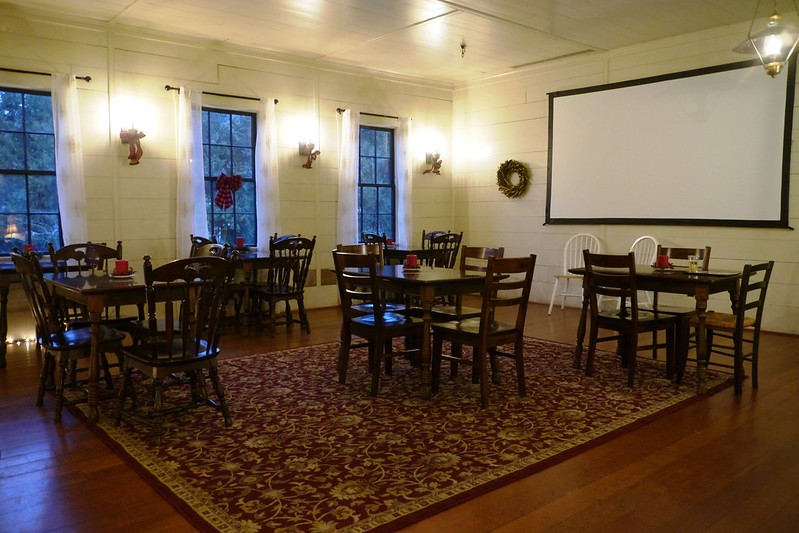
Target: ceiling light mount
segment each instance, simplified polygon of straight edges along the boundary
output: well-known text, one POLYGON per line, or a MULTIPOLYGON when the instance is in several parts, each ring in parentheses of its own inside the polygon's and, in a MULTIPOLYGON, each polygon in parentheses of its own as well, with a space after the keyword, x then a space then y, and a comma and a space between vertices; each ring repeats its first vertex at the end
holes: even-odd
MULTIPOLYGON (((799 41, 799 30, 792 26, 782 23, 782 18, 777 11, 777 1, 775 0, 773 14, 768 17, 767 28, 752 36, 752 28, 756 19, 761 0, 758 0, 746 39, 732 50, 739 53, 756 54, 768 75, 774 77, 779 74, 795 50, 799 41)), ((797 16, 799 16, 796 0, 792 0, 797 16)))
POLYGON ((466 49, 467 46, 465 38, 462 38, 461 44, 460 45, 461 57, 463 58, 465 57, 466 49))

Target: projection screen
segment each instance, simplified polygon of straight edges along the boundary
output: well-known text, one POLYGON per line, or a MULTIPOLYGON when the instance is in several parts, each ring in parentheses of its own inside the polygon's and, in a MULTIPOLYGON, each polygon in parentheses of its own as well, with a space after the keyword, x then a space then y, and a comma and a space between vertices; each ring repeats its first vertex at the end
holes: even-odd
POLYGON ((712 225, 719 226, 788 227, 788 198, 795 71, 794 60, 784 72, 772 80, 757 62, 745 62, 614 84, 549 93, 549 140, 546 224, 583 224, 712 225))

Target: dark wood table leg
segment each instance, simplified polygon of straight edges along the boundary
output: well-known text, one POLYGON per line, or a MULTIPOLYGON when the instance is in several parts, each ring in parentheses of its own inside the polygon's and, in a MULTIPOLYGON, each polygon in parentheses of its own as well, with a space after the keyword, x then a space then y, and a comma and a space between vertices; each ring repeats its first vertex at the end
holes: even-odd
POLYGON ((9 285, 5 283, 0 283, 0 368, 5 368, 7 364, 7 343, 6 345, 8 329, 8 307, 9 285))
POLYGON ((702 394, 706 392, 706 365, 708 358, 708 353, 706 339, 706 312, 708 297, 709 295, 706 287, 698 287, 695 294, 697 317, 696 336, 697 348, 696 346, 697 368, 696 374, 697 378, 696 388, 697 392, 702 394))
POLYGON ((587 319, 589 302, 587 298, 583 298, 580 320, 578 324, 577 334, 574 354, 573 363, 573 368, 577 369, 581 368, 581 360, 583 348, 584 336, 585 336, 587 319))
POLYGON ((100 326, 103 310, 103 303, 102 298, 90 298, 88 304, 89 317, 92 340, 89 367, 89 373, 87 386, 88 392, 89 419, 93 422, 99 421, 98 400, 98 387, 100 360, 99 346, 100 326))
POLYGON ((422 384, 422 397, 429 400, 432 397, 431 386, 431 341, 432 315, 431 311, 435 300, 435 292, 433 287, 423 287, 420 292, 420 299, 422 308, 423 328, 420 351, 421 380, 422 384))

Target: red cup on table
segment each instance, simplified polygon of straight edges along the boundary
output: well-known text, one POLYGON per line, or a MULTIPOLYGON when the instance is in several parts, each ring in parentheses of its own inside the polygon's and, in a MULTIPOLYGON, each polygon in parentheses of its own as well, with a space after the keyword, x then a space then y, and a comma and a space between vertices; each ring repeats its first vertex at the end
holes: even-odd
POLYGON ((409 268, 418 268, 418 259, 417 255, 413 254, 408 254, 406 257, 406 267, 409 268))
POLYGON ((669 268, 670 266, 669 257, 668 255, 660 254, 662 255, 657 255, 656 262, 656 267, 659 268, 669 268))
POLYGON ((244 238, 242 237, 236 237, 236 248, 238 249, 242 249, 244 246, 244 238))
POLYGON ((127 260, 115 260, 114 273, 116 275, 127 275, 129 272, 129 264, 127 260))

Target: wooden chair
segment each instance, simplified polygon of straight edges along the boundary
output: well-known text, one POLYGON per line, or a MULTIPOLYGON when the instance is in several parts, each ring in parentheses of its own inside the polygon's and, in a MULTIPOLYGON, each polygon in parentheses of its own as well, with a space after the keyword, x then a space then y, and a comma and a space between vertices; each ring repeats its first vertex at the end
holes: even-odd
POLYGON ((438 236, 443 234, 450 233, 449 230, 444 231, 440 230, 436 230, 428 232, 422 229, 421 244, 421 249, 429 249, 432 239, 438 236))
POLYGON ((590 234, 583 233, 574 235, 568 239, 564 247, 563 258, 563 268, 561 274, 556 274, 548 311, 550 316, 556 297, 561 297, 561 309, 563 309, 567 298, 578 298, 582 300, 583 295, 582 286, 582 276, 570 273, 569 269, 583 267, 583 250, 588 250, 592 253, 599 253, 601 249, 601 244, 598 238, 590 234), (562 281, 565 285, 561 292, 557 292, 562 281), (576 287, 570 292, 570 286, 576 287))
MULTIPOLYGON (((488 257, 500 258, 504 258, 504 247, 494 248, 462 245, 460 255, 460 263, 459 267, 461 271, 484 272, 487 270, 488 257)), ((473 307, 464 307, 462 301, 462 295, 459 294, 454 297, 453 303, 436 305, 432 308, 432 315, 434 320, 438 321, 461 320, 480 316, 481 309, 473 307)))
POLYGON ((480 382, 480 403, 482 408, 487 408, 489 401, 488 376, 488 358, 491 358, 492 382, 499 383, 498 355, 515 359, 518 395, 526 396, 526 385, 524 373, 523 350, 525 320, 536 259, 535 254, 528 257, 510 258, 488 258, 480 317, 457 321, 434 323, 432 329, 433 338, 432 361, 432 391, 438 393, 441 361, 471 362, 473 381, 478 377, 480 382), (458 354, 452 353, 448 355, 442 352, 445 339, 455 346, 467 345, 473 347, 472 361, 466 361, 458 354), (495 319, 496 310, 502 307, 516 308, 515 319, 512 323, 501 322, 495 319), (514 348, 512 352, 500 351, 499 346, 513 342, 514 348))
POLYGON ((225 257, 228 253, 230 246, 227 244, 211 243, 207 243, 192 248, 190 257, 214 256, 221 257, 225 257))
MULTIPOLYGON (((752 389, 758 388, 758 357, 760 332, 767 290, 774 264, 774 260, 765 263, 745 265, 740 283, 738 297, 734 306, 734 313, 707 311, 705 324, 708 359, 707 364, 733 369, 735 394, 742 394, 745 360, 751 364, 752 389), (711 361, 712 353, 733 359, 733 364, 711 361)), ((677 380, 681 382, 686 360, 678 361, 677 380)), ((694 315, 691 319, 691 324, 694 328, 699 321, 694 315)))
POLYGON ((268 265, 267 278, 266 283, 259 283, 252 286, 250 292, 255 308, 260 310, 266 305, 268 325, 274 337, 278 325, 291 325, 298 322, 302 330, 310 334, 310 326, 304 304, 304 289, 310 267, 316 240, 316 235, 311 239, 299 237, 290 237, 274 242, 270 254, 271 260, 268 265), (282 321, 278 321, 277 306, 282 301, 285 305, 285 313, 282 321), (296 301, 299 318, 295 319, 292 315, 290 301, 296 301))
POLYGON ((274 233, 269 239, 269 251, 271 254, 274 249, 275 245, 285 240, 302 236, 299 234, 288 234, 278 235, 278 233, 274 233))
POLYGON ((216 243, 216 237, 208 238, 191 234, 190 236, 191 246, 189 257, 194 257, 195 255, 196 248, 207 245, 216 243))
MULTIPOLYGON (((423 334, 423 320, 387 310, 382 292, 378 287, 377 268, 377 256, 373 254, 350 253, 333 251, 333 257, 339 291, 342 314, 342 322, 338 363, 339 383, 345 384, 349 358, 353 335, 367 341, 369 352, 369 368, 371 375, 370 395, 378 395, 381 364, 385 361, 387 374, 391 372, 391 359, 394 354, 391 341, 397 337, 410 337, 421 338, 423 334), (361 268, 362 272, 347 271, 350 268, 361 268), (368 308, 371 312, 365 313, 368 308)), ((400 352, 410 357, 418 355, 419 349, 413 348, 400 352)))
MULTIPOLYGON (((99 270, 105 272, 113 269, 112 261, 121 260, 123 256, 122 241, 117 241, 115 249, 103 243, 97 243, 89 242, 66 245, 56 250, 52 242, 48 242, 48 252, 53 271, 62 275, 75 272, 82 273, 99 270)), ((143 307, 139 308, 136 316, 123 316, 119 307, 105 309, 103 321, 105 325, 131 333, 136 329, 132 321, 144 319, 143 307)), ((79 327, 88 324, 88 312, 86 308, 73 302, 60 299, 58 303, 61 307, 67 321, 73 323, 67 327, 79 327)))
POLYGON ((363 243, 368 244, 378 244, 384 247, 387 245, 387 237, 385 233, 380 234, 372 233, 362 233, 362 239, 363 243))
POLYGON ((152 438, 157 445, 161 441, 164 417, 172 413, 208 404, 221 412, 226 426, 231 426, 231 421, 225 395, 217 370, 217 359, 220 353, 219 345, 227 300, 226 286, 234 275, 236 258, 231 260, 210 256, 179 259, 156 268, 152 265, 150 256, 144 256, 144 273, 147 299, 148 335, 141 344, 123 348, 124 367, 115 420, 118 425, 125 414, 127 397, 131 397, 135 406, 136 397, 132 381, 132 372, 137 370, 152 380, 153 408, 151 413, 139 414, 131 412, 129 417, 152 425, 152 438), (191 401, 187 404, 165 407, 164 394, 165 386, 185 383, 191 384, 191 401), (209 399, 205 386, 203 370, 207 371, 218 401, 209 399), (188 381, 174 379, 177 373, 187 373, 188 381))
POLYGON ((593 362, 597 344, 603 342, 614 341, 618 343, 618 352, 622 357, 622 365, 628 368, 628 387, 634 386, 639 334, 662 330, 666 332, 667 374, 671 378, 674 367, 676 316, 640 309, 638 303, 638 293, 635 275, 636 267, 634 252, 623 255, 597 254, 584 250, 584 262, 586 271, 585 288, 590 310, 590 331, 588 353, 585 370, 585 374, 590 377, 593 373, 593 362), (619 298, 622 303, 619 309, 604 311, 598 306, 602 297, 619 298), (599 336, 599 329, 615 331, 614 335, 599 336))
POLYGON ((454 268, 462 240, 463 232, 458 233, 447 233, 436 235, 430 240, 429 249, 433 250, 437 252, 434 259, 431 260, 432 266, 447 268, 454 268))
MULTIPOLYGON (((67 317, 62 313, 63 307, 57 305, 43 277, 43 272, 37 256, 33 253, 26 256, 15 253, 10 254, 20 278, 22 286, 34 318, 38 350, 44 351, 44 359, 36 401, 37 406, 43 405, 44 394, 50 379, 54 378, 56 396, 54 418, 55 422, 60 422, 62 409, 65 402, 64 393, 64 385, 65 375, 69 372, 75 372, 74 362, 81 359, 90 359, 92 338, 89 325, 67 329, 67 317)), ((99 347, 108 387, 112 387, 105 352, 115 352, 119 357, 124 334, 112 328, 101 325, 99 332, 99 347)))

